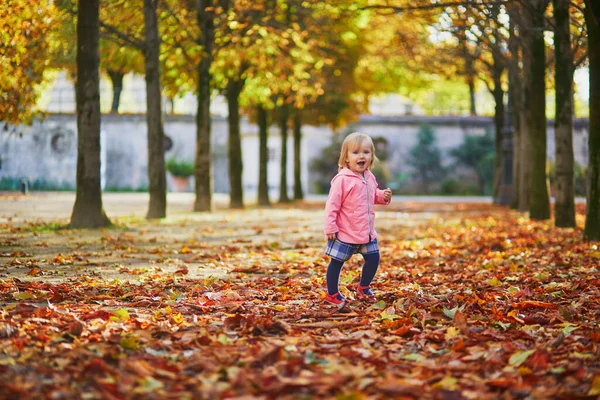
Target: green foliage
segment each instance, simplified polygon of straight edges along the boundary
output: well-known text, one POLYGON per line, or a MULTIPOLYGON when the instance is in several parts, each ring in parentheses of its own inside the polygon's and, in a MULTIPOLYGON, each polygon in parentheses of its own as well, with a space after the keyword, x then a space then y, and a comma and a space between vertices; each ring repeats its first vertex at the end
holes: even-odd
POLYGON ((460 189, 460 185, 458 181, 452 178, 448 178, 444 180, 443 180, 440 185, 440 190, 441 194, 448 195, 454 195, 459 193, 460 189))
POLYGON ((336 175, 338 169, 337 162, 339 158, 342 143, 346 135, 342 133, 339 133, 332 136, 332 143, 323 149, 320 157, 313 159, 310 165, 310 171, 315 173, 317 177, 314 181, 314 189, 316 193, 325 194, 329 191, 331 179, 336 175))
POLYGON ((4 129, 9 130, 8 124, 17 125, 21 123, 32 124, 34 119, 41 115, 37 107, 40 90, 46 79, 45 73, 49 64, 45 62, 49 53, 50 44, 49 35, 53 28, 53 19, 56 12, 52 2, 10 2, 2 1, 0 5, 0 30, 2 37, 2 45, 0 45, 0 119, 4 124, 4 129))
POLYGON ((20 191, 23 180, 27 181, 28 190, 33 191, 70 191, 75 190, 73 186, 67 183, 61 183, 43 180, 44 179, 37 179, 31 182, 25 178, 15 178, 3 177, 0 181, 0 190, 9 191, 20 191))
POLYGON ((477 168, 478 173, 484 183, 484 188, 483 193, 487 194, 491 194, 493 190, 493 183, 495 172, 495 161, 496 159, 495 152, 490 152, 478 163, 477 168))
POLYGON ((493 136, 491 130, 487 130, 484 136, 474 135, 466 135, 462 144, 450 151, 450 155, 455 158, 457 165, 466 167, 472 169, 476 174, 478 178, 479 189, 483 193, 488 193, 487 188, 494 177, 495 161, 495 145, 493 136))
POLYGON ((391 177, 391 174, 388 167, 384 163, 380 161, 375 163, 372 169, 372 173, 375 175, 379 188, 386 188, 389 186, 389 182, 391 177))
POLYGON ((453 178, 446 178, 440 183, 440 187, 439 194, 443 195, 464 196, 469 196, 478 195, 482 194, 476 185, 468 182, 460 182, 453 178))
POLYGON ((435 132, 431 126, 423 123, 417 135, 417 144, 410 149, 408 164, 414 169, 414 176, 421 182, 423 191, 429 193, 429 186, 433 183, 440 180, 446 174, 441 163, 441 153, 439 149, 436 145, 436 139, 435 132))
POLYGON ((477 135, 469 135, 465 136, 462 144, 450 151, 450 155, 456 159, 457 164, 471 168, 476 169, 479 164, 489 153, 494 152, 495 146, 491 131, 487 131, 485 135, 481 136, 477 135))
POLYGON ((173 176, 180 177, 185 177, 192 176, 195 170, 195 166, 193 162, 183 160, 179 161, 173 158, 172 158, 167 161, 166 168, 173 176))

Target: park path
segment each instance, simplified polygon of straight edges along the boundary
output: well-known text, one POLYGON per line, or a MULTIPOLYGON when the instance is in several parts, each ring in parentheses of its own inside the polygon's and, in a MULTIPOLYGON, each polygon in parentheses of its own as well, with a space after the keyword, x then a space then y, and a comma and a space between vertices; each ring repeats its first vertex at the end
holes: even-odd
MULTIPOLYGON (((311 196, 307 201, 258 209, 251 205, 244 210, 228 210, 228 196, 215 194, 215 210, 210 213, 192 213, 193 193, 170 193, 168 197, 168 217, 158 221, 145 221, 148 199, 147 193, 107 193, 103 195, 104 208, 115 226, 107 229, 93 230, 66 230, 75 197, 74 193, 56 192, 57 193, 8 194, 0 195, 0 247, 0 264, 0 278, 18 276, 26 280, 42 279, 51 282, 62 282, 69 278, 92 275, 109 279, 131 279, 136 273, 141 278, 157 268, 166 274, 184 270, 190 278, 225 275, 232 268, 245 268, 260 263, 263 269, 270 262, 257 252, 274 249, 284 255, 299 248, 314 254, 322 253, 324 245, 322 232, 324 196, 311 196), (13 254, 27 255, 16 262, 9 261, 13 254), (224 251, 228 256, 226 261, 215 253, 224 251), (41 272, 29 274, 33 265, 41 272)), ((377 207, 378 217, 377 227, 381 233, 392 232, 408 237, 410 231, 425 226, 432 218, 455 218, 463 212, 472 214, 487 208, 489 199, 475 198, 404 197, 397 199, 388 207, 377 207), (466 200, 459 207, 457 200, 466 200)), ((276 257, 270 264, 278 263, 276 257)))

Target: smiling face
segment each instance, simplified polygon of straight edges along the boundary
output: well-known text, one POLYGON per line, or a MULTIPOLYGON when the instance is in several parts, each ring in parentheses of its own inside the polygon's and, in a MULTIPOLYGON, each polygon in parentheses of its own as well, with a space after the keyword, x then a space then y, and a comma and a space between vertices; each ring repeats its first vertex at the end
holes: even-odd
POLYGON ((362 143, 357 143, 353 146, 349 147, 347 154, 346 161, 348 167, 354 172, 363 175, 365 170, 366 170, 371 166, 373 158, 372 145, 367 141, 362 141, 362 143))

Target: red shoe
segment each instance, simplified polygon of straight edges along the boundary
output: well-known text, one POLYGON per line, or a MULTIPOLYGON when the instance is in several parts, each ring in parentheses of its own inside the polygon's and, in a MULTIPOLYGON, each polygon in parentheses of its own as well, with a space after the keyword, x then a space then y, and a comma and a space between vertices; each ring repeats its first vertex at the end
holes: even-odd
POLYGON ((331 295, 327 294, 325 298, 325 301, 335 305, 339 308, 337 309, 342 309, 348 302, 348 301, 341 293, 340 295, 339 291, 331 295))
POLYGON ((370 287, 371 286, 361 286, 358 283, 357 288, 357 298, 363 300, 370 302, 377 302, 377 300, 375 296, 370 287))

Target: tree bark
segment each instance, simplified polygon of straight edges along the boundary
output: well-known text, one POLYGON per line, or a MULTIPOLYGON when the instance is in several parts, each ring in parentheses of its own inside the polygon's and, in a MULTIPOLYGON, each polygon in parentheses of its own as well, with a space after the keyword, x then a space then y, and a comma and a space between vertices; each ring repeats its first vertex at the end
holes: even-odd
POLYGON ((97 228, 111 225, 110 221, 103 210, 101 185, 100 144, 100 120, 99 83, 99 0, 88 0, 80 3, 78 8, 77 29, 77 50, 76 59, 77 67, 76 100, 78 141, 76 187, 76 198, 70 221, 70 228, 97 228))
POLYGON ((555 225, 559 227, 576 227, 575 217, 574 164, 573 141, 573 58, 571 50, 569 0, 554 0, 555 30, 554 34, 556 103, 555 118, 556 177, 555 186, 555 225))
POLYGON ((229 208, 244 208, 244 191, 242 183, 242 172, 243 168, 242 159, 242 142, 240 136, 240 94, 244 86, 244 79, 237 80, 231 79, 227 85, 227 106, 229 113, 227 120, 229 123, 229 184, 230 190, 229 194, 230 198, 229 203, 229 208))
POLYGON ((519 125, 520 138, 519 143, 520 148, 519 155, 520 164, 519 191, 519 197, 518 210, 522 212, 528 212, 530 207, 531 193, 531 177, 533 165, 531 157, 532 155, 532 140, 529 128, 529 120, 531 115, 530 108, 524 105, 530 104, 532 93, 530 66, 531 62, 531 50, 529 45, 531 33, 531 27, 530 22, 525 17, 522 25, 523 39, 523 45, 522 49, 523 57, 523 79, 522 83, 523 93, 519 100, 522 106, 520 110, 519 125))
POLYGON ((294 200, 304 200, 303 192, 301 176, 301 143, 302 135, 301 130, 302 124, 300 110, 296 109, 294 112, 293 125, 294 149, 294 200))
POLYGON ((522 83, 522 95, 519 96, 518 87, 515 91, 515 95, 518 96, 518 103, 521 107, 515 105, 515 110, 519 111, 518 125, 519 137, 519 185, 518 210, 522 212, 528 212, 530 208, 531 198, 531 178, 533 165, 532 162, 532 140, 529 128, 529 121, 531 117, 531 111, 529 105, 531 104, 532 94, 531 64, 532 58, 531 48, 532 32, 532 24, 529 12, 527 12, 528 6, 521 4, 515 14, 518 15, 519 31, 521 39, 522 63, 522 81, 516 81, 517 84, 522 83))
POLYGON ((285 105, 280 108, 280 121, 281 143, 281 157, 280 168, 281 172, 280 181, 280 190, 279 203, 286 203, 290 201, 288 196, 287 185, 287 150, 288 128, 288 124, 289 112, 288 107, 289 106, 285 105))
POLYGON ((531 186, 530 218, 537 220, 550 219, 550 205, 548 181, 546 171, 547 149, 547 133, 545 87, 546 66, 544 34, 545 12, 548 0, 532 0, 529 7, 532 24, 531 57, 530 72, 532 95, 528 104, 531 111, 529 122, 529 131, 532 141, 532 163, 531 186))
POLYGON ((600 241, 600 4, 591 0, 585 0, 585 17, 588 33, 588 48, 590 83, 590 100, 589 105, 590 109, 588 146, 589 150, 588 177, 586 221, 584 231, 584 235, 587 240, 600 241))
MULTIPOLYGON (((502 171, 504 163, 503 148, 503 141, 505 117, 504 96, 504 92, 502 88, 502 76, 505 69, 505 65, 501 51, 502 39, 498 31, 494 31, 494 43, 492 48, 493 68, 492 73, 494 84, 493 95, 495 103, 494 125, 496 130, 495 135, 495 167, 494 182, 493 197, 495 201, 500 200, 500 189, 502 182, 502 171)), ((492 5, 492 13, 491 17, 496 21, 499 15, 500 9, 498 5, 492 5)))
POLYGON ((123 87, 123 81, 124 75, 122 72, 115 70, 108 70, 108 74, 111 80, 113 88, 113 98, 111 108, 111 113, 118 114, 118 110, 120 105, 120 99, 123 87))
POLYGON ((502 83, 501 79, 504 68, 500 65, 496 64, 502 61, 496 59, 497 55, 494 58, 494 86, 493 95, 495 102, 494 124, 496 132, 495 133, 495 163, 494 186, 494 191, 493 196, 495 200, 499 198, 499 192, 502 180, 502 172, 503 158, 502 147, 504 124, 504 115, 505 111, 504 104, 504 92, 502 88, 502 83))
POLYGON ((269 199, 268 186, 268 123, 267 112, 262 106, 258 106, 257 111, 257 117, 259 129, 259 172, 258 195, 258 206, 270 206, 271 204, 269 199))
POLYGON ((511 109, 513 118, 513 180, 511 206, 512 209, 517 209, 519 205, 520 181, 520 171, 521 129, 521 124, 523 101, 522 103, 523 90, 521 74, 519 63, 519 44, 517 35, 518 17, 518 8, 514 5, 509 5, 508 10, 510 18, 510 35, 508 44, 509 52, 511 56, 508 67, 509 81, 509 92, 510 100, 512 105, 511 109))
POLYGON ((213 175, 212 170, 211 147, 210 86, 212 78, 210 70, 213 59, 214 32, 214 13, 211 8, 213 5, 211 0, 196 0, 197 20, 200 31, 199 43, 203 48, 204 54, 198 66, 198 80, 197 97, 196 134, 195 181, 195 194, 194 211, 212 211, 212 181, 213 175))
POLYGON ((475 95, 475 77, 476 75, 473 64, 473 57, 470 53, 468 48, 466 44, 466 38, 464 29, 462 29, 457 33, 460 44, 461 51, 465 62, 465 71, 467 83, 469 88, 470 110, 470 116, 477 116, 476 106, 475 95))
POLYGON ((474 74, 469 74, 467 78, 469 88, 470 108, 470 115, 473 116, 477 116, 476 106, 475 89, 475 78, 474 74))
POLYGON ((166 217, 167 193, 164 153, 164 129, 162 111, 159 53, 160 42, 158 32, 157 10, 158 0, 144 0, 145 42, 144 56, 145 60, 146 99, 147 105, 146 119, 147 123, 148 155, 149 206, 147 219, 154 219, 166 217))

